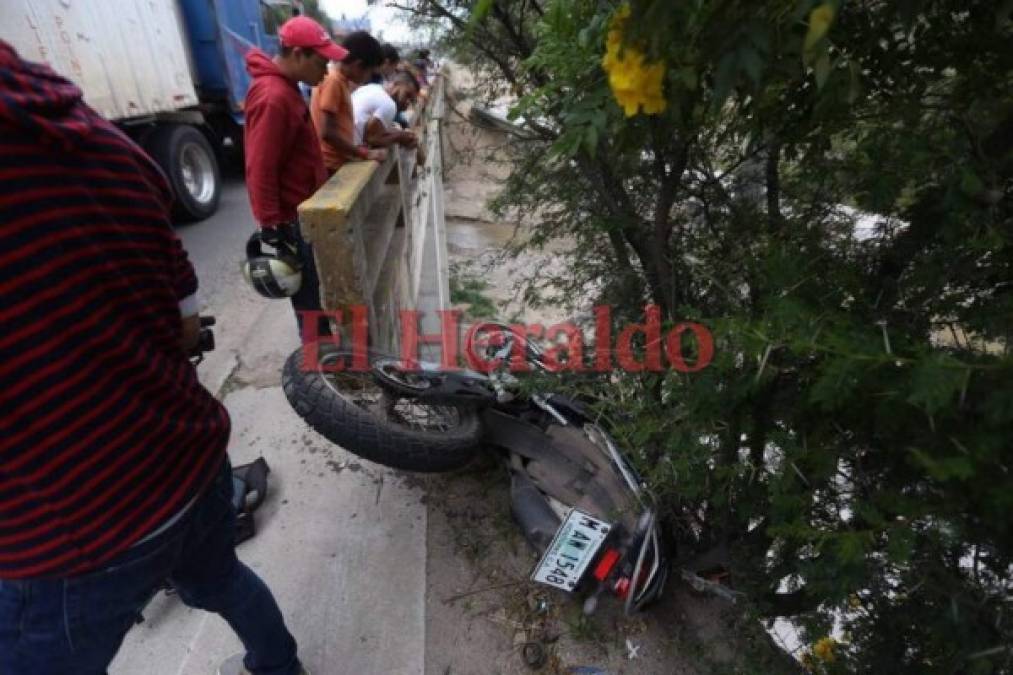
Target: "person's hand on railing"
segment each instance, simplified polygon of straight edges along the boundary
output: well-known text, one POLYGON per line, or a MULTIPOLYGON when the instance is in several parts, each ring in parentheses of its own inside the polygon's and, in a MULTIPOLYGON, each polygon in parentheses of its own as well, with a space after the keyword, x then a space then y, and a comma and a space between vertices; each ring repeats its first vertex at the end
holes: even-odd
POLYGON ((366 159, 381 162, 385 161, 387 157, 387 150, 384 148, 372 148, 368 150, 366 159))
POLYGON ((418 138, 414 132, 408 131, 401 131, 396 142, 400 145, 409 148, 415 148, 418 144, 418 138))

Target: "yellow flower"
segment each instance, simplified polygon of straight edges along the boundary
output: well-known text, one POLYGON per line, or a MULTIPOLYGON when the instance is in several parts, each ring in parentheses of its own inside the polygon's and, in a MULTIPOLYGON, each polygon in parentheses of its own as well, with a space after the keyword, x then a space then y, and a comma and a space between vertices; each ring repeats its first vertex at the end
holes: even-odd
POLYGON ((659 114, 667 108, 667 101, 664 97, 663 88, 665 61, 647 62, 643 51, 631 45, 622 46, 623 29, 630 14, 629 4, 623 4, 612 18, 606 40, 606 50, 602 60, 602 65, 608 76, 610 86, 616 99, 628 117, 635 115, 642 109, 645 114, 659 114))
POLYGON ((833 21, 835 14, 834 7, 829 3, 825 3, 816 7, 810 12, 809 19, 809 27, 804 40, 803 51, 808 52, 826 35, 833 21))
POLYGON ((816 642, 812 649, 814 655, 822 661, 828 663, 833 662, 835 657, 836 641, 831 637, 827 636, 822 638, 816 642))

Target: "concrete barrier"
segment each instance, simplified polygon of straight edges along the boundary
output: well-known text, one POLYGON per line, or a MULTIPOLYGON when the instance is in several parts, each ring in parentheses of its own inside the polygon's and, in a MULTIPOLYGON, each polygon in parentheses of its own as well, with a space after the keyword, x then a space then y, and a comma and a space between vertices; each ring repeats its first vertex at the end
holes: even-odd
MULTIPOLYGON (((443 202, 441 128, 444 111, 444 78, 436 76, 426 107, 420 112, 413 127, 425 152, 425 165, 416 164, 416 151, 395 147, 384 162, 366 161, 348 162, 299 209, 302 232, 312 244, 321 281, 321 302, 328 312, 342 311, 343 327, 347 334, 351 317, 350 306, 366 306, 371 346, 383 350, 400 349, 400 310, 415 310, 421 313, 418 331, 423 334, 438 332, 440 321, 437 311, 449 308, 449 284, 443 202)), ((429 349, 426 358, 439 357, 429 349)))

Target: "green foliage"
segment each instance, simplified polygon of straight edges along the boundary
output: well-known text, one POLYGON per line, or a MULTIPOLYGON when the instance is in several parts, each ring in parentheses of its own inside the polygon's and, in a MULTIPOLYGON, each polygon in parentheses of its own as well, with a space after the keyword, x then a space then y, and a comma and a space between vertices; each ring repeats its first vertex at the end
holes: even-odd
MULTIPOLYGON (((264 28, 268 35, 275 35, 279 27, 293 16, 293 8, 284 4, 274 5, 261 2, 261 16, 264 23, 264 28)), ((330 18, 319 6, 319 0, 303 0, 302 5, 302 14, 317 21, 327 32, 333 36, 332 24, 330 18)))
POLYGON ((303 14, 315 20, 323 26, 329 34, 333 35, 331 19, 327 14, 320 6, 319 0, 303 0, 302 4, 303 10, 303 14))
POLYGON ((463 273, 458 270, 452 269, 449 281, 451 303, 455 305, 466 304, 465 317, 469 319, 486 319, 497 318, 497 309, 495 303, 484 294, 489 289, 489 284, 473 275, 463 273))
POLYGON ((845 633, 828 672, 996 672, 1013 668, 1013 625, 1007 598, 1013 561, 1013 361, 1009 347, 1013 324, 1013 35, 1010 3, 945 0, 853 3, 814 0, 712 1, 631 0, 626 39, 667 64, 665 112, 627 118, 614 101, 600 64, 613 3, 592 0, 494 1, 470 34, 449 23, 447 36, 469 60, 489 98, 513 93, 513 115, 532 135, 515 146, 515 167, 495 205, 538 222, 533 245, 564 237, 574 245, 566 274, 541 280, 554 301, 586 297, 586 288, 598 288, 595 300, 612 304, 617 323, 640 319, 646 301, 662 306, 664 321, 699 320, 716 336, 713 365, 696 374, 614 375, 596 386, 602 409, 657 491, 682 551, 728 547, 735 581, 767 616, 797 616, 813 642, 837 622, 845 633))

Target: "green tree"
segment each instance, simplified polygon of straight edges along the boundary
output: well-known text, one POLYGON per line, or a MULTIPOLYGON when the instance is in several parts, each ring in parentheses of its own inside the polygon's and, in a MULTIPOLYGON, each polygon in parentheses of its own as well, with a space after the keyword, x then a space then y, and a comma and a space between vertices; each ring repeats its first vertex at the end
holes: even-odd
POLYGON ((323 26, 333 37, 333 32, 331 20, 325 11, 320 8, 319 4, 319 0, 303 0, 302 4, 304 15, 314 19, 323 26))
POLYGON ((627 420, 618 427, 663 499, 681 550, 726 549, 735 579, 766 616, 796 616, 814 643, 838 620, 848 637, 821 668, 867 672, 993 672, 1013 665, 1008 595, 1013 554, 1013 363, 1008 345, 1013 324, 1013 28, 1010 2, 759 0, 631 0, 628 9, 595 0, 419 0, 410 4, 418 22, 443 28, 447 47, 478 74, 480 94, 516 97, 512 116, 526 131, 514 144, 514 169, 495 205, 537 221, 533 246, 561 236, 575 242, 566 276, 535 282, 558 299, 609 302, 621 321, 640 316, 644 303, 658 304, 666 321, 699 320, 711 325, 718 347, 713 364, 695 374, 629 374, 600 383, 607 414, 627 420), (661 63, 664 110, 629 114, 621 83, 649 81, 640 71, 661 63), (611 29, 613 50, 608 73, 601 65, 611 29))
POLYGON ((313 19, 323 26, 328 33, 333 37, 332 21, 325 11, 320 8, 318 0, 303 0, 293 5, 261 3, 262 17, 268 34, 274 35, 282 24, 294 15, 298 13, 313 19))

